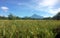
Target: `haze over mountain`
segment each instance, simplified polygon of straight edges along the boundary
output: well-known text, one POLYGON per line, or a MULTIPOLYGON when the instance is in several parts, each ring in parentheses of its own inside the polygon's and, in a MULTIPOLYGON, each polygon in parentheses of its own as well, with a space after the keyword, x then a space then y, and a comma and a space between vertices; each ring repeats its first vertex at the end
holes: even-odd
POLYGON ((42 18, 44 17, 36 14, 34 14, 30 17, 33 18, 42 18))

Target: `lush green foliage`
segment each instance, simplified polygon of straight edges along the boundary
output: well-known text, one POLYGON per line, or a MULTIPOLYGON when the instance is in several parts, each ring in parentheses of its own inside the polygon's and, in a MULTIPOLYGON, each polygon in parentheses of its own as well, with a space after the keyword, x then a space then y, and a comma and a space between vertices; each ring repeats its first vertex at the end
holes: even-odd
POLYGON ((53 33, 53 29, 60 25, 60 21, 52 20, 3 20, 5 21, 1 20, 0 21, 0 38, 54 38, 56 34, 53 33))
POLYGON ((55 20, 60 20, 60 12, 57 13, 59 14, 57 14, 52 18, 55 20))

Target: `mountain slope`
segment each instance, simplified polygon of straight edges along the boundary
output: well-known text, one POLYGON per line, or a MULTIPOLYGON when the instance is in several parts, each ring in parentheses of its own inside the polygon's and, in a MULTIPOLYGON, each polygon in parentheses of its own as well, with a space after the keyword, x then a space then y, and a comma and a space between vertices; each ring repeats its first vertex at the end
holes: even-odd
POLYGON ((40 19, 44 17, 42 16, 40 16, 36 14, 34 14, 30 17, 33 18, 40 18, 40 19))

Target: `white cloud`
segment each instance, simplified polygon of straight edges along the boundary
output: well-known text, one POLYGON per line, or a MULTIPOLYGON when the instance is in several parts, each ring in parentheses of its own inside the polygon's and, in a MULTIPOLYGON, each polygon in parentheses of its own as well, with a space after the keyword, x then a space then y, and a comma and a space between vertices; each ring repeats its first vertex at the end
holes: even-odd
POLYGON ((46 15, 46 16, 43 17, 50 17, 46 15))
POLYGON ((49 8, 48 13, 54 14, 53 15, 57 14, 60 10, 60 8, 56 9, 50 9, 49 8))
POLYGON ((44 11, 53 15, 54 15, 59 12, 57 11, 60 11, 60 8, 54 8, 56 4, 57 5, 59 1, 60 0, 36 0, 35 2, 37 5, 35 7, 36 10, 44 11))
MULTIPOLYGON (((29 6, 27 7, 34 9, 32 10, 43 11, 50 14, 54 15, 60 11, 60 8, 56 8, 55 6, 59 3, 59 0, 32 0, 30 5, 30 3, 18 3, 18 5, 24 5, 29 6)), ((45 17, 47 17, 46 15, 45 17)))
POLYGON ((17 5, 23 5, 23 3, 17 3, 17 5))
POLYGON ((7 12, 9 8, 4 6, 2 6, 1 9, 5 12, 7 12))
POLYGON ((40 5, 44 7, 47 6, 52 7, 59 1, 57 0, 42 0, 44 1, 37 3, 40 5))

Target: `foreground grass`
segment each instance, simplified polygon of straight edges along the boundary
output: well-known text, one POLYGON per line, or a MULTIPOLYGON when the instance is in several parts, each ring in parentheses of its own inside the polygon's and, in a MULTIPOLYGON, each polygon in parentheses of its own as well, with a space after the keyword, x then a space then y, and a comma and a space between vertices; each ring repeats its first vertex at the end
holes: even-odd
POLYGON ((60 21, 52 20, 3 20, 5 21, 1 20, 0 21, 0 38, 55 38, 56 33, 55 35, 52 30, 58 26, 60 25, 60 21))

